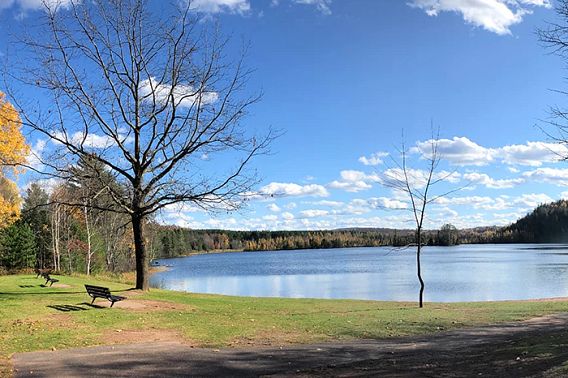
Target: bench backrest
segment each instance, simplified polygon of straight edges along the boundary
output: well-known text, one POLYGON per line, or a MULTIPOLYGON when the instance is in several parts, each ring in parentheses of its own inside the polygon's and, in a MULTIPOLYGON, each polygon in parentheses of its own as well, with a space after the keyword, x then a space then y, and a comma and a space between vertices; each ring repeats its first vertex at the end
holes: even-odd
POLYGON ((90 295, 102 297, 110 297, 111 295, 109 288, 97 286, 89 285, 85 284, 85 287, 87 291, 90 295))

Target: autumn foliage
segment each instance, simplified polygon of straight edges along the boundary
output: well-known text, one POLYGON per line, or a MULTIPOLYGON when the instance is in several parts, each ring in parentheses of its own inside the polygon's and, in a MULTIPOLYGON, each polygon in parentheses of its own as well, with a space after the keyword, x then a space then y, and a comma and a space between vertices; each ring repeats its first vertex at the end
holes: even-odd
POLYGON ((19 166, 25 162, 29 153, 29 148, 21 131, 21 121, 17 112, 13 106, 6 101, 4 93, 0 92, 0 228, 6 227, 16 221, 20 215, 20 211, 21 199, 19 195, 18 189, 12 178, 20 172, 19 166))

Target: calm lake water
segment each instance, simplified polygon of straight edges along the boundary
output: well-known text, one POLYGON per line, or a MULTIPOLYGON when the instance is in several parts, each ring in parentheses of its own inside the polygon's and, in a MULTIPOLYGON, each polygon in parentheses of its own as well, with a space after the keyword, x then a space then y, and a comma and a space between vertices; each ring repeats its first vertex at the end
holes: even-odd
MULTIPOLYGON (((415 251, 381 247, 377 248, 357 248, 210 254, 180 258, 159 260, 159 264, 170 266, 169 270, 151 276, 151 286, 180 291, 246 296, 309 298, 339 298, 410 301, 416 300, 419 286, 416 276, 415 251)), ((451 247, 425 247, 422 257, 423 276, 426 283, 425 300, 442 302, 526 299, 568 296, 568 245, 542 244, 503 245, 466 245, 451 247)))

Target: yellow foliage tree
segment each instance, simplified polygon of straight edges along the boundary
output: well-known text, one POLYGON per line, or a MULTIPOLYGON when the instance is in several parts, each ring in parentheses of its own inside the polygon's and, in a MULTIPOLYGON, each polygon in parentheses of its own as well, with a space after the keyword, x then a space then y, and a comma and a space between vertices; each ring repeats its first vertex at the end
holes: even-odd
POLYGON ((14 181, 8 178, 10 174, 13 178, 22 171, 18 168, 21 164, 25 163, 30 150, 21 131, 21 121, 17 112, 11 104, 6 101, 4 93, 0 92, 0 228, 6 227, 17 220, 20 214, 21 199, 19 195, 18 189, 14 181))

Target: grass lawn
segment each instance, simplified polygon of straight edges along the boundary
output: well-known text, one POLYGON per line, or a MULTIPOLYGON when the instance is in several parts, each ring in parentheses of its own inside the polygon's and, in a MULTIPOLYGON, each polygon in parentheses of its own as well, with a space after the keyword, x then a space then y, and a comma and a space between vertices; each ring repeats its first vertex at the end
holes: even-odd
POLYGON ((422 310, 414 303, 343 300, 289 299, 236 297, 182 293, 155 289, 145 293, 129 290, 132 285, 84 276, 52 276, 60 280, 56 287, 41 287, 45 280, 29 275, 0 276, 0 363, 5 366, 0 375, 9 373, 8 362, 11 354, 18 352, 57 349, 115 343, 175 339, 199 346, 217 347, 222 346, 273 345, 367 338, 382 338, 440 332, 452 328, 525 319, 546 314, 568 311, 568 301, 451 303, 453 304, 427 303, 422 310), (107 286, 115 293, 130 298, 109 309, 107 300, 97 299, 101 307, 92 307, 84 288, 85 283, 107 286))

